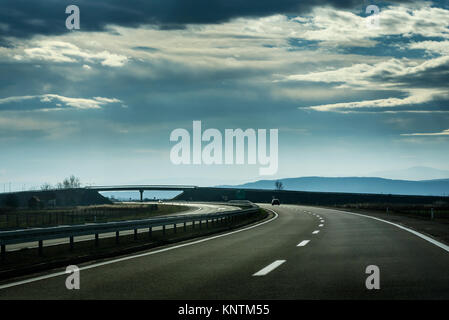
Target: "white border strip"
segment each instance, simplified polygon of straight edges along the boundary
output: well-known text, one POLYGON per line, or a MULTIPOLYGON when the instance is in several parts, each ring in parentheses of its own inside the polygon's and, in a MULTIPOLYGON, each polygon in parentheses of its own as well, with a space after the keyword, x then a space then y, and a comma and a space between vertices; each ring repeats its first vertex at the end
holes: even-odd
MULTIPOLYGON (((94 264, 79 268, 79 270, 86 270, 106 265, 138 258, 168 251, 175 249, 197 244, 222 237, 249 230, 273 221, 278 218, 278 214, 272 210, 267 208, 266 210, 269 210, 274 213, 274 217, 268 220, 249 227, 210 237, 170 247, 157 250, 135 255, 129 256, 94 264)), ((59 276, 66 274, 65 270, 60 272, 54 273, 42 276, 32 278, 11 283, 0 285, 0 290, 20 285, 38 281, 47 279, 59 276)))
POLYGON ((368 218, 380 221, 397 227, 401 229, 411 233, 431 243, 436 246, 437 246, 446 251, 449 252, 449 246, 442 243, 430 237, 420 233, 416 231, 403 226, 392 222, 375 217, 365 215, 356 213, 348 212, 346 211, 334 210, 340 213, 344 213, 359 216, 368 218))

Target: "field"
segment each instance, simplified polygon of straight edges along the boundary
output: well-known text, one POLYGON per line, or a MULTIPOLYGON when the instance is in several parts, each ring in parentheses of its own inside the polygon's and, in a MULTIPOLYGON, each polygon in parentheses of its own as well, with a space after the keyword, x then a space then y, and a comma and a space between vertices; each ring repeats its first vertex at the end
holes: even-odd
POLYGON ((0 230, 6 230, 37 227, 48 227, 60 225, 67 225, 128 220, 144 219, 156 216, 173 214, 187 210, 186 206, 159 204, 122 204, 81 206, 66 208, 58 208, 37 210, 27 209, 20 209, 5 211, 0 211, 0 230))

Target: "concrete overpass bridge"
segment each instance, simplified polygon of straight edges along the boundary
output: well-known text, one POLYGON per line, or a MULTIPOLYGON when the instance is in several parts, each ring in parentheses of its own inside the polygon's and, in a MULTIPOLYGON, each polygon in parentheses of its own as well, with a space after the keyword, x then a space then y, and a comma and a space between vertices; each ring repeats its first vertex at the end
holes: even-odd
POLYGON ((98 191, 98 192, 105 191, 139 191, 140 195, 140 201, 143 201, 143 195, 144 191, 150 191, 148 190, 157 191, 181 191, 185 192, 187 190, 197 189, 197 186, 187 185, 118 185, 114 186, 92 186, 86 187, 86 189, 98 191))
POLYGON ((310 205, 322 205, 331 206, 343 204, 354 203, 407 204, 432 204, 438 202, 448 202, 448 197, 430 196, 422 196, 400 195, 383 194, 324 192, 298 191, 282 190, 231 188, 207 187, 202 187, 190 185, 118 185, 114 186, 94 186, 86 187, 85 189, 97 191, 140 191, 140 200, 143 200, 143 194, 145 190, 162 191, 182 191, 182 193, 176 196, 173 200, 183 201, 212 202, 223 202, 231 200, 248 200, 257 203, 270 203, 273 198, 278 198, 283 203, 310 205))

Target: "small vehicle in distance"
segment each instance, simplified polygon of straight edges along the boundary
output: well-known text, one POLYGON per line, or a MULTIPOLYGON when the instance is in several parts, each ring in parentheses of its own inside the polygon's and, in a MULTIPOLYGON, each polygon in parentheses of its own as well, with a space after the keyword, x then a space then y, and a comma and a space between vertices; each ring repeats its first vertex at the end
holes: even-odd
POLYGON ((276 205, 280 205, 280 203, 279 199, 273 198, 275 199, 272 199, 271 203, 273 206, 276 205))

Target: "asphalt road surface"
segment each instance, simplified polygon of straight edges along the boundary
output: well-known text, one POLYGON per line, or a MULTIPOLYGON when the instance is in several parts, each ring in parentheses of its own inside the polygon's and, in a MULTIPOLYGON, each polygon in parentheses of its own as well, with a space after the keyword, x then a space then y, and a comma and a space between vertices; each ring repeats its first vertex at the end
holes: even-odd
MULTIPOLYGON (((231 211, 236 209, 236 206, 231 206, 220 204, 187 203, 186 203, 184 202, 171 202, 163 204, 168 205, 189 206, 188 210, 177 213, 173 215, 207 214, 224 211, 231 211)), ((15 244, 5 246, 7 252, 21 250, 26 248, 28 249, 37 248, 38 246, 37 241, 32 242, 15 244)), ((44 247, 70 243, 67 237, 66 238, 56 239, 47 240, 43 242, 44 247)), ((73 238, 75 242, 86 241, 90 241, 95 239, 95 235, 87 235, 83 236, 78 236, 73 238)), ((110 233, 105 233, 99 234, 99 239, 114 237, 116 236, 115 231, 110 233)), ((129 230, 125 231, 121 231, 119 235, 129 235, 133 234, 134 230, 129 230)), ((148 232, 148 228, 143 229, 138 229, 138 233, 148 232)), ((161 230, 163 227, 154 227, 153 231, 161 230)), ((170 225, 165 228, 170 229, 173 227, 170 225)), ((185 225, 189 225, 192 223, 188 223, 185 225)))
POLYGON ((447 247, 440 247, 393 225, 365 217, 334 210, 300 206, 282 205, 273 209, 279 216, 263 224, 230 233, 143 252, 137 255, 96 263, 80 265, 80 290, 67 290, 65 284, 67 276, 62 269, 59 274, 49 273, 40 278, 28 278, 29 282, 14 282, 0 284, 0 299, 233 299, 449 299, 449 254, 447 247), (365 283, 368 275, 365 268, 370 265, 376 265, 380 271, 380 289, 367 290, 365 283))

